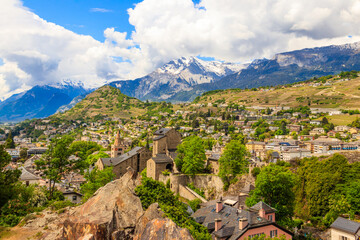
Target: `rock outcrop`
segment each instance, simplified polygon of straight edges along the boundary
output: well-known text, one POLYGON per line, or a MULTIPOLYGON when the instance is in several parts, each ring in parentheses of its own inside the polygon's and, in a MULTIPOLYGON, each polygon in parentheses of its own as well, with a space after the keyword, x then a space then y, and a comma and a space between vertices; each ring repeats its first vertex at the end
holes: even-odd
POLYGON ((137 221, 143 214, 143 211, 140 199, 135 195, 134 190, 136 186, 135 181, 136 173, 130 169, 122 178, 109 183, 105 186, 97 191, 86 203, 76 208, 65 221, 62 237, 66 239, 78 239, 85 236, 95 239, 132 239, 137 221))
POLYGON ((97 240, 138 239, 193 239, 187 229, 180 228, 172 221, 166 217, 159 207, 157 203, 152 204, 145 212, 142 208, 140 198, 135 195, 134 190, 136 186, 139 182, 136 178, 136 173, 130 168, 127 173, 121 178, 111 182, 98 190, 87 202, 80 206, 71 209, 67 208, 60 214, 49 211, 44 211, 41 215, 33 217, 25 223, 23 227, 18 226, 12 229, 13 239, 25 239, 34 237, 45 240, 97 240))
POLYGON ((143 233, 136 236, 135 236, 134 240, 168 240, 172 239, 193 240, 193 239, 189 231, 186 229, 178 227, 174 222, 169 219, 154 219, 146 225, 146 227, 143 232, 143 233))

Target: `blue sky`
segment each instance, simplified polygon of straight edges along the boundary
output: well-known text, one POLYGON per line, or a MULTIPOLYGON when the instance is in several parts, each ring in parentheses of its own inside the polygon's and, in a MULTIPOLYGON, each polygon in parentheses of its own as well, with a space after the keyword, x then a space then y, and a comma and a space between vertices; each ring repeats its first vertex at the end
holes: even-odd
POLYGON ((113 27, 118 31, 123 32, 127 32, 129 35, 134 30, 134 26, 130 25, 128 20, 129 16, 127 12, 127 8, 133 8, 135 4, 141 2, 140 0, 23 0, 24 6, 28 7, 33 12, 46 20, 57 24, 76 33, 81 34, 90 35, 98 40, 103 41, 104 37, 103 33, 106 28, 113 27))
MULTIPOLYGON (((24 6, 28 7, 33 12, 46 20, 57 24, 76 33, 81 34, 90 35, 100 41, 104 41, 104 35, 103 33, 106 28, 114 27, 116 31, 123 32, 127 32, 129 37, 134 28, 128 21, 129 16, 126 9, 132 8, 142 0, 23 0, 24 6)), ((192 0, 196 5, 201 0, 192 0)))

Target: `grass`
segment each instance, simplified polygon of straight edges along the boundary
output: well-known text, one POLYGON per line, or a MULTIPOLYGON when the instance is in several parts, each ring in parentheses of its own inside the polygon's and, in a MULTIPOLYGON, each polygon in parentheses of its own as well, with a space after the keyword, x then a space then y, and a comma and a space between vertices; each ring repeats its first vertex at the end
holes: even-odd
POLYGON ((333 108, 354 109, 358 109, 360 105, 360 90, 357 89, 360 87, 360 77, 346 82, 340 82, 336 81, 330 86, 313 87, 308 85, 297 87, 288 87, 265 91, 235 91, 230 89, 201 97, 199 103, 208 103, 210 96, 212 102, 216 102, 217 100, 226 99, 227 103, 236 103, 240 105, 277 106, 283 106, 296 107, 302 105, 306 105, 310 102, 310 107, 319 108, 333 108))
POLYGON ((8 238, 13 234, 10 232, 10 228, 8 227, 4 227, 0 226, 0 239, 4 239, 8 238))
POLYGON ((335 125, 347 125, 353 122, 356 118, 360 118, 360 116, 359 114, 351 115, 342 114, 340 115, 327 116, 327 119, 332 123, 335 125))

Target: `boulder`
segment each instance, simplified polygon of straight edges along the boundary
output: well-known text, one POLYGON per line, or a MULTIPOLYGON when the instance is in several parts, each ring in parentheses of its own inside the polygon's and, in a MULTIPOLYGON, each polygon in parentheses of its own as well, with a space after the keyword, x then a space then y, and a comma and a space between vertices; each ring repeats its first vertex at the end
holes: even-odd
POLYGON ((147 223, 146 227, 142 233, 134 237, 134 240, 175 240, 179 239, 186 240, 193 240, 193 238, 190 233, 188 229, 181 228, 176 225, 172 220, 166 218, 164 219, 155 219, 147 223))
POLYGON ((98 190, 87 202, 80 206, 75 208, 70 214, 68 218, 63 223, 63 227, 62 238, 69 239, 132 239, 138 219, 143 215, 143 211, 140 199, 134 194, 134 188, 136 187, 135 180, 136 173, 132 170, 130 170, 119 179, 111 182, 98 190))

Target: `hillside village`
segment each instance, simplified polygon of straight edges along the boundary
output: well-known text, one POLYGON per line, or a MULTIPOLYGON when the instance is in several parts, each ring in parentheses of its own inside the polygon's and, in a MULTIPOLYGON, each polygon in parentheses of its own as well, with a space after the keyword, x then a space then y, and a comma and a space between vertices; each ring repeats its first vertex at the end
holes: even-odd
MULTIPOLYGON (((9 170, 20 169, 19 181, 26 186, 34 185, 46 188, 53 185, 53 195, 57 192, 62 193, 61 201, 68 200, 64 206, 74 206, 87 201, 98 188, 104 186, 107 182, 101 184, 89 192, 84 186, 93 180, 99 172, 107 172, 110 181, 122 178, 131 169, 139 176, 160 182, 174 193, 190 208, 188 216, 208 230, 204 236, 215 239, 250 239, 264 234, 270 238, 283 236, 287 239, 331 239, 358 239, 360 224, 346 218, 359 219, 359 209, 346 208, 346 210, 333 212, 329 222, 323 224, 318 218, 327 214, 329 210, 323 210, 318 213, 297 213, 296 218, 292 212, 289 218, 284 217, 282 210, 265 201, 265 196, 254 198, 256 189, 260 189, 257 176, 268 169, 279 167, 288 174, 296 172, 313 159, 327 159, 318 162, 339 161, 339 154, 356 156, 341 164, 354 164, 352 169, 358 169, 360 141, 360 112, 356 109, 346 109, 309 104, 305 97, 297 97, 298 106, 266 102, 265 104, 240 101, 236 102, 224 97, 223 91, 204 94, 193 102, 174 104, 164 102, 158 103, 138 102, 132 98, 121 100, 127 109, 143 109, 135 114, 117 114, 112 107, 107 107, 104 114, 98 111, 91 115, 91 101, 100 101, 86 99, 71 111, 87 106, 86 110, 80 114, 76 112, 55 115, 45 119, 27 120, 18 124, 5 123, 1 125, 1 139, 7 153, 11 156, 11 161, 3 168, 9 170), (66 145, 71 150, 66 158, 68 170, 63 171, 55 181, 45 170, 51 164, 45 160, 52 154, 50 149, 55 148, 59 142, 59 136, 72 138, 66 145), (241 154, 239 160, 242 164, 236 172, 224 174, 224 160, 231 151, 241 154), (188 152, 193 152, 193 159, 199 157, 201 164, 194 167, 197 163, 189 163, 190 167, 186 167, 188 152), (245 150, 231 150, 234 145, 243 145, 245 150), (353 227, 349 236, 348 223, 353 227), (71 168, 78 164, 84 166, 77 168, 71 168)), ((288 88, 295 89, 301 87, 315 88, 331 86, 332 84, 359 80, 338 77, 337 81, 330 77, 282 87, 245 90, 249 92, 270 92, 288 88)), ((30 212, 25 213, 5 223, 9 226, 14 226, 30 212)), ((243 91, 234 90, 229 94, 241 96, 243 91)), ((103 93, 98 95, 105 99, 99 102, 106 102, 106 97, 103 93)), ((359 182, 359 175, 355 170, 355 180, 359 182)), ((326 198, 327 209, 330 199, 326 198)))

